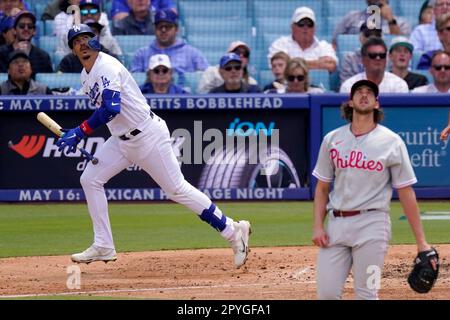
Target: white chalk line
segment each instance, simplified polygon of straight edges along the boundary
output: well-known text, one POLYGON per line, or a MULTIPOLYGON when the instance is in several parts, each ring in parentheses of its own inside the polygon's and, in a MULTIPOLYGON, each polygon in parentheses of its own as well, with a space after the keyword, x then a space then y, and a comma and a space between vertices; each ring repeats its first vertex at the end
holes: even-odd
POLYGON ((248 287, 259 287, 279 285, 298 284, 314 284, 316 281, 293 281, 291 282, 286 282, 282 283, 278 282, 274 283, 263 283, 255 284, 257 283, 247 284, 219 285, 197 286, 188 286, 170 287, 152 288, 130 289, 117 289, 105 290, 83 291, 64 292, 56 293, 27 294, 17 295, 0 295, 0 298, 25 298, 32 297, 55 296, 85 295, 94 294, 103 294, 126 293, 148 292, 163 291, 177 291, 197 289, 216 289, 225 288, 248 287))

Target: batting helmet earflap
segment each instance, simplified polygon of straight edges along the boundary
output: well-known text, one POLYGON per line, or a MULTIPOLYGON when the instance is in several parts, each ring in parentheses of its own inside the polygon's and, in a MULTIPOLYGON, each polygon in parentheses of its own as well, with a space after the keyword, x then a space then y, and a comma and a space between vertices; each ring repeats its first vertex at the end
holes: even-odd
POLYGON ((89 26, 85 24, 82 24, 78 25, 73 25, 69 31, 67 36, 69 48, 73 50, 73 42, 76 37, 80 35, 85 34, 91 36, 92 38, 88 43, 91 48, 98 51, 100 50, 100 45, 98 41, 98 39, 95 34, 89 26))

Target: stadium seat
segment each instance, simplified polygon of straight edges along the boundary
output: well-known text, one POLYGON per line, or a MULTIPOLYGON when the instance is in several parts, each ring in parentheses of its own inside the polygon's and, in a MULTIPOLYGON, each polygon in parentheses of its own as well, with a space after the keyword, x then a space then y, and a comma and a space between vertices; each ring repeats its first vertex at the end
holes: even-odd
POLYGON ((261 89, 262 89, 267 85, 274 81, 274 76, 271 70, 267 70, 267 69, 265 70, 260 70, 259 72, 258 83, 261 89))
POLYGON ((284 18, 287 24, 289 23, 296 8, 298 7, 305 6, 311 8, 315 13, 317 19, 323 15, 322 5, 322 1, 314 0, 304 0, 300 1, 284 0, 279 0, 275 1, 269 0, 254 0, 254 11, 256 19, 266 17, 277 17, 284 18))
POLYGON ((311 84, 322 88, 329 92, 330 89, 330 75, 328 71, 326 70, 310 70, 309 73, 311 84))
POLYGON ((39 38, 39 46, 42 50, 46 51, 50 55, 56 51, 56 49, 59 39, 55 36, 43 36, 39 38))
POLYGON ((347 51, 351 51, 352 52, 360 48, 361 44, 359 38, 359 34, 339 34, 337 38, 337 50, 341 52, 347 51))
POLYGON ((145 72, 134 72, 136 73, 132 73, 132 76, 138 85, 139 86, 143 85, 146 81, 147 76, 145 72))
POLYGON ((225 46, 222 49, 218 50, 202 50, 202 52, 210 65, 218 65, 221 57, 225 54, 227 49, 227 45, 223 45, 225 46))
POLYGON ((242 33, 239 35, 222 34, 219 36, 215 34, 200 34, 188 35, 187 39, 189 44, 201 50, 212 50, 221 51, 225 53, 228 47, 229 43, 238 39, 247 43, 251 48, 255 48, 255 41, 253 36, 249 33, 242 33))
POLYGON ((187 17, 184 21, 185 31, 187 35, 192 34, 210 34, 212 33, 218 35, 230 34, 233 35, 238 36, 243 33, 251 33, 252 29, 252 23, 251 19, 247 18, 226 18, 221 19, 213 18, 201 18, 195 17, 187 17))
POLYGON ((353 11, 363 10, 366 6, 366 2, 362 0, 329 0, 325 1, 324 12, 324 16, 329 17, 340 17, 341 19, 350 12, 353 11))
POLYGON ((80 77, 80 73, 37 73, 36 76, 36 81, 46 84, 50 89, 71 87, 70 88, 77 89, 81 87, 80 77))
POLYGON ((202 18, 238 18, 247 16, 247 0, 233 0, 213 1, 203 0, 195 1, 179 0, 178 5, 180 12, 180 17, 183 21, 188 18, 202 18))
POLYGON ((190 93, 195 94, 197 93, 197 90, 198 84, 202 76, 203 72, 193 72, 191 73, 186 73, 184 74, 185 78, 185 86, 190 88, 190 93))
POLYGON ((42 15, 47 5, 47 3, 46 2, 34 1, 32 8, 33 13, 34 12, 37 19, 37 20, 41 20, 42 15))
POLYGON ((291 32, 291 20, 283 17, 274 17, 268 16, 270 17, 262 17, 256 18, 256 24, 257 32, 259 36, 264 35, 267 33, 282 35, 289 35, 291 32))
POLYGON ((398 11, 397 15, 402 16, 408 16, 415 17, 416 23, 418 23, 420 10, 421 7, 424 2, 424 0, 410 0, 406 1, 400 1, 398 4, 398 11))
POLYGON ((0 83, 6 81, 8 78, 8 74, 6 73, 0 73, 0 83))
POLYGON ((44 23, 44 35, 49 36, 53 35, 53 32, 54 20, 45 20, 44 23))
POLYGON ((134 54, 139 48, 148 46, 155 38, 155 36, 153 35, 116 35, 115 37, 119 44, 124 54, 134 54))

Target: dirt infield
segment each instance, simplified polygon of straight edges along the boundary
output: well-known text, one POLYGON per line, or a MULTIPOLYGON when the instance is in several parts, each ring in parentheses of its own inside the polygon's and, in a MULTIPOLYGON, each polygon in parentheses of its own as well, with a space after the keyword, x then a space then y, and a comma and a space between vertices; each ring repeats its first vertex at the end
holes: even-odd
MULTIPOLYGON (((28 257, 0 259, 0 296, 69 295, 126 297, 168 299, 244 299, 248 300, 261 299, 315 299, 315 260, 317 249, 313 247, 277 247, 275 248, 253 248, 245 268, 237 270, 232 267, 232 254, 230 249, 214 249, 120 253, 116 262, 106 264, 99 262, 86 265, 78 265, 81 270, 81 288, 69 290, 66 284, 68 279, 68 267, 73 265, 68 256, 28 257)), ((380 299, 450 299, 450 274, 449 267, 450 245, 436 245, 442 261, 440 277, 431 293, 423 295, 414 293, 406 283, 407 274, 411 270, 412 260, 415 255, 415 246, 403 245, 390 247, 383 274, 380 299)), ((351 277, 347 280, 344 299, 353 299, 351 277)))

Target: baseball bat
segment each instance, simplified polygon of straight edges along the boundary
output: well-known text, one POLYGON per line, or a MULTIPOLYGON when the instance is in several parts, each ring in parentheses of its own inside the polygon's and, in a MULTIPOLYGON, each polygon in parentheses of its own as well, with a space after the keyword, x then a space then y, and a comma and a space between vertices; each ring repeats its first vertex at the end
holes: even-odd
MULTIPOLYGON (((39 112, 37 116, 38 121, 59 137, 60 137, 64 134, 61 130, 61 126, 44 112, 39 112)), ((83 148, 77 146, 77 149, 87 158, 91 161, 94 165, 98 163, 98 159, 92 155, 83 148)))

